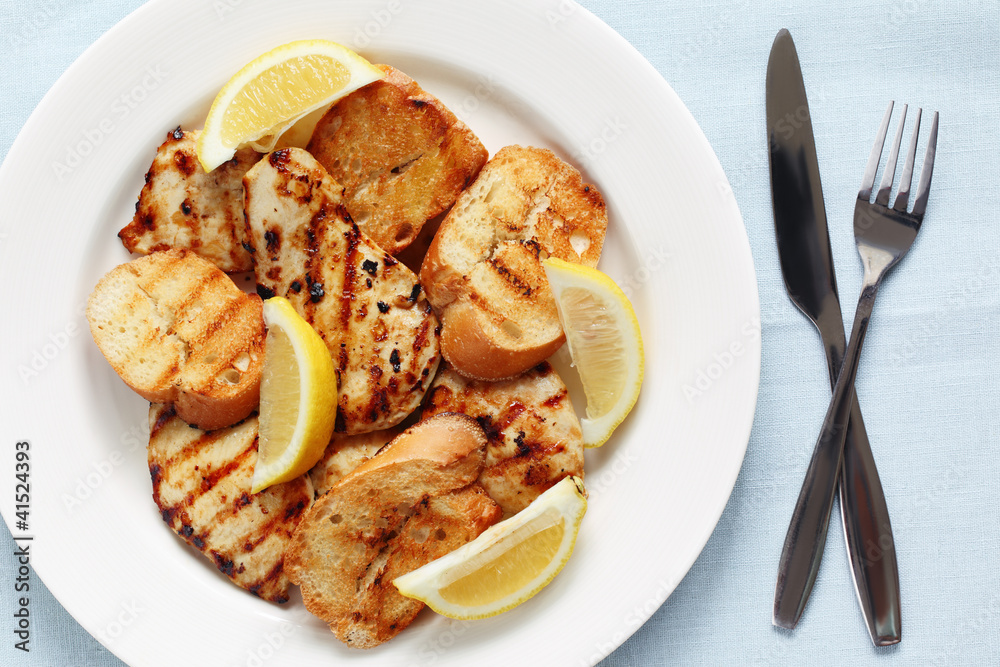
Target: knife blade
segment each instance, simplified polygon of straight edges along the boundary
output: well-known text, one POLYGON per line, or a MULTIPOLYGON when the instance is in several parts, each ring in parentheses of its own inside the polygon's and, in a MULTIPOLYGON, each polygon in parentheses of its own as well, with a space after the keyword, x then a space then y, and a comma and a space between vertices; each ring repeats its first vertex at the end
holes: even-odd
MULTIPOLYGON (((818 327, 825 350, 831 386, 835 384, 842 365, 846 342, 836 282, 810 114, 798 57, 790 33, 783 29, 776 35, 769 58, 766 83, 767 130, 773 211, 782 274, 790 299, 818 327)), ((853 404, 838 487, 846 542, 857 596, 874 645, 888 645, 901 641, 900 597, 897 562, 887 506, 856 397, 853 404)), ((822 554, 795 550, 789 543, 796 535, 788 534, 775 591, 773 624, 790 629, 797 625, 816 578, 822 554)))

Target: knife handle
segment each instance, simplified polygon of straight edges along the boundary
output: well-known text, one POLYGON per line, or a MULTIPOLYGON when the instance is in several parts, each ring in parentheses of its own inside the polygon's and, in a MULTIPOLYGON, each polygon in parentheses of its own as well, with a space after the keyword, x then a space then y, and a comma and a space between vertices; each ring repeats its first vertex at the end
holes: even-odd
MULTIPOLYGON (((895 644, 901 641, 901 603, 897 560, 888 509, 856 394, 852 403, 838 485, 841 512, 849 560, 856 592, 873 644, 879 646, 895 644)), ((839 317, 835 320, 821 322, 820 330, 826 354, 831 385, 835 385, 842 366, 846 343, 839 317)), ((839 308, 834 311, 840 315, 839 308)))
POLYGON ((847 546, 856 592, 874 644, 880 646, 895 644, 901 640, 900 593, 897 560, 887 505, 856 396, 853 401, 847 434, 839 483, 840 504, 847 546))

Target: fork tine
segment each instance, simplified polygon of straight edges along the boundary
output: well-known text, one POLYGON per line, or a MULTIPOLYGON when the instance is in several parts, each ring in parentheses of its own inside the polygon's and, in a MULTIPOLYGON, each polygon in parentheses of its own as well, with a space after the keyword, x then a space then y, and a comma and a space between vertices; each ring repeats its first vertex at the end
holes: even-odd
POLYGON ((887 131, 894 103, 891 100, 886 111, 864 173, 863 181, 859 193, 858 198, 866 201, 870 200, 871 194, 887 131))
POLYGON ((922 217, 926 209, 927 202, 933 169, 934 160, 936 152, 936 145, 938 130, 938 112, 935 112, 923 164, 917 191, 917 194, 912 213, 919 218, 922 217))
POLYGON ((898 157, 908 105, 904 104, 898 126, 890 153, 888 158, 879 190, 876 197, 875 203, 885 206, 888 202, 894 179, 898 157))
POLYGON ((917 114, 914 123, 914 127, 903 172, 901 176, 899 189, 897 195, 893 208, 897 211, 902 212, 906 212, 912 180, 912 176, 915 160, 916 149, 919 133, 922 109, 918 108, 917 114))

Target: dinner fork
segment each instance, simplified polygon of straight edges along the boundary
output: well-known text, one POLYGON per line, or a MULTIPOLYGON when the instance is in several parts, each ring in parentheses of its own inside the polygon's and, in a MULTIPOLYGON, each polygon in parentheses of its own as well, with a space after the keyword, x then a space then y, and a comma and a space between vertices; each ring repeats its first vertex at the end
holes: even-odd
POLYGON ((909 250, 920 228, 926 208, 933 169, 938 129, 938 112, 934 114, 912 211, 907 211, 922 110, 917 111, 914 127, 895 202, 888 207, 907 109, 904 105, 896 134, 875 200, 870 199, 893 109, 891 101, 883 119, 865 170, 855 207, 854 226, 856 244, 864 266, 864 283, 843 365, 793 513, 782 551, 775 594, 773 621, 775 625, 791 629, 797 624, 815 581, 824 548, 849 419, 860 352, 873 308, 875 297, 884 276, 909 250))

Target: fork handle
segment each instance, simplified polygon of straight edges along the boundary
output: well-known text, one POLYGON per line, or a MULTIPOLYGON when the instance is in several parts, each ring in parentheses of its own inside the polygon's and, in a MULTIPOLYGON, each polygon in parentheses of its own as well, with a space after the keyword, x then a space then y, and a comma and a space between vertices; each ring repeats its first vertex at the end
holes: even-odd
POLYGON ((793 513, 783 547, 775 592, 773 622, 776 626, 792 629, 798 623, 815 581, 824 549, 854 396, 854 384, 857 372, 861 348, 871 315, 880 282, 875 281, 865 285, 859 300, 851 335, 840 374, 793 513))

